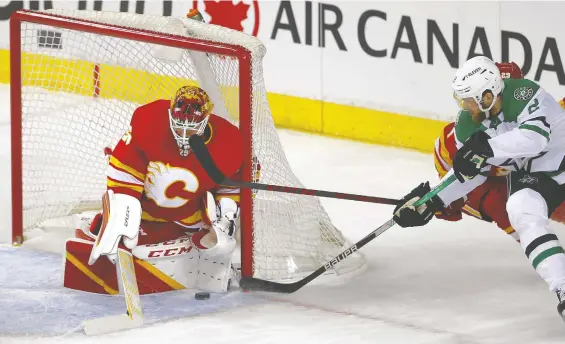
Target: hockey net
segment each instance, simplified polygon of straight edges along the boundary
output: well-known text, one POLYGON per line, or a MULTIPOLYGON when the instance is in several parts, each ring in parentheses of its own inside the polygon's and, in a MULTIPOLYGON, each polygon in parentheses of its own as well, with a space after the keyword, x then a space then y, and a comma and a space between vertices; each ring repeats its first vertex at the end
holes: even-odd
MULTIPOLYGON (((257 160, 260 164, 260 183, 302 187, 290 168, 281 145, 271 116, 262 74, 262 59, 266 50, 259 40, 243 33, 185 18, 171 18, 123 13, 63 10, 52 10, 43 12, 20 11, 11 18, 13 177, 13 242, 23 242, 28 230, 40 226, 47 220, 99 207, 99 200, 106 187, 104 147, 113 147, 127 129, 135 107, 157 99, 169 99, 178 87, 187 84, 197 84, 209 93, 215 105, 215 113, 229 120, 240 128, 246 140, 245 174, 250 181, 257 173, 257 160)), ((350 245, 330 220, 316 197, 258 191, 242 190, 241 217, 242 270, 244 275, 279 281, 291 280, 316 269, 350 245)), ((336 274, 347 273, 364 265, 363 257, 357 253, 335 267, 336 274)))

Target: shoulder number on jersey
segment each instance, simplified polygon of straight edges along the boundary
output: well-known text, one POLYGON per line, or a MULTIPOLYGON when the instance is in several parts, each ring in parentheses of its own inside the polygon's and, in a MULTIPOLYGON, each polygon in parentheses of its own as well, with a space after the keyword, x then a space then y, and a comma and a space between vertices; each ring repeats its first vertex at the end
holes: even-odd
POLYGON ((532 103, 528 108, 528 112, 529 114, 533 114, 535 111, 539 110, 540 106, 539 105, 539 101, 536 97, 536 99, 534 99, 532 103))

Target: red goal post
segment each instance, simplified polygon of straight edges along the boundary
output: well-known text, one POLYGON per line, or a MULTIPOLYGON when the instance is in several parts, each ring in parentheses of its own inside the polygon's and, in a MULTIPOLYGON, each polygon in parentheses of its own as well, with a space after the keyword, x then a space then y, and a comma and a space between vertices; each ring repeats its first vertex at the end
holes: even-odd
MULTIPOLYGON (((184 82, 196 82, 209 92, 222 117, 226 118, 239 127, 245 140, 243 173, 248 182, 257 174, 257 159, 261 165, 261 181, 278 185, 301 186, 289 166, 276 133, 268 105, 262 74, 263 45, 255 38, 236 31, 183 18, 169 18, 120 13, 58 10, 41 12, 24 10, 13 13, 10 24, 11 115, 12 129, 12 243, 23 243, 26 229, 40 224, 48 218, 68 215, 97 204, 105 186, 102 152, 104 145, 117 143, 126 128, 133 109, 159 96, 168 98, 184 82), (155 53, 155 47, 184 52, 166 62, 155 53), (68 163, 67 156, 76 159, 68 163)), ((332 223, 316 197, 297 195, 280 195, 241 189, 240 218, 242 275, 274 280, 291 280, 318 267, 349 243, 332 223)), ((349 272, 363 265, 363 258, 359 256, 336 268, 337 273, 349 272)))

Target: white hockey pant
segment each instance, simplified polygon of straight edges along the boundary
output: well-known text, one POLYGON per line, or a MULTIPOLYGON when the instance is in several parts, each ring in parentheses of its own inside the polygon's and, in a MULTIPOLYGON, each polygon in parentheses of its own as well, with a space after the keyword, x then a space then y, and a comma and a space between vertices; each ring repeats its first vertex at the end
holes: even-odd
POLYGON ((510 221, 512 226, 518 234, 520 239, 520 243, 526 255, 536 271, 547 283, 551 291, 555 291, 560 288, 565 287, 565 253, 556 235, 549 229, 548 209, 547 204, 543 197, 537 192, 531 189, 521 189, 510 196, 506 206, 510 221))

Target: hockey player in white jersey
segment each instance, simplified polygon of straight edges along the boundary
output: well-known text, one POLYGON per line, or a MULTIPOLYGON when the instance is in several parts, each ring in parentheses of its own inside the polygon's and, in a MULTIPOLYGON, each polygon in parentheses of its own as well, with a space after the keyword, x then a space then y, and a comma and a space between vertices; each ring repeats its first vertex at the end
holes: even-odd
POLYGON ((436 212, 465 195, 486 181, 486 175, 492 166, 500 166, 512 171, 509 176, 509 195, 506 207, 512 227, 517 232, 525 254, 536 271, 549 285, 550 290, 557 293, 559 303, 557 308, 560 315, 565 319, 565 252, 558 239, 549 227, 549 216, 565 199, 565 111, 555 99, 536 83, 527 79, 502 79, 494 62, 482 55, 466 61, 457 71, 452 83, 455 98, 461 108, 455 127, 455 132, 458 151, 455 155, 452 169, 443 177, 442 181, 454 174, 458 179, 417 210, 411 205, 430 190, 429 183, 422 183, 403 198, 403 202, 394 211, 394 220, 402 227, 422 226, 428 223, 436 212))

